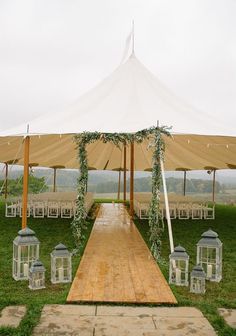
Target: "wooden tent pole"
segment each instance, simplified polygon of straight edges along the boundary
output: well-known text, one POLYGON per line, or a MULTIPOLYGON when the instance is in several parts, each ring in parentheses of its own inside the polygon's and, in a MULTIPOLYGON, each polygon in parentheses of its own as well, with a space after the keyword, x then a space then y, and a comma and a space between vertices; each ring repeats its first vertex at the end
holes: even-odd
POLYGON ((216 171, 214 168, 213 173, 213 178, 212 193, 212 200, 214 204, 215 202, 215 189, 216 175, 216 171))
POLYGON ((186 170, 184 170, 184 180, 183 193, 184 197, 186 194, 186 170))
POLYGON ((134 197, 134 142, 132 142, 130 146, 130 214, 133 219, 134 216, 134 203, 133 205, 134 197))
POLYGON ((119 170, 118 183, 118 192, 117 199, 120 200, 120 189, 121 175, 121 169, 119 170))
POLYGON ((124 176, 123 189, 124 187, 123 192, 123 201, 126 202, 126 169, 127 171, 126 164, 126 143, 124 146, 124 176))
POLYGON ((53 192, 56 192, 56 170, 57 170, 54 166, 53 170, 54 168, 54 173, 53 186, 53 192))
POLYGON ((27 213, 28 193, 28 189, 29 169, 29 155, 30 141, 30 137, 28 136, 26 136, 24 140, 24 166, 23 185, 23 189, 22 208, 22 229, 26 228, 27 224, 27 213))
POLYGON ((5 200, 7 199, 8 191, 8 164, 6 161, 5 166, 5 192, 4 196, 5 200))

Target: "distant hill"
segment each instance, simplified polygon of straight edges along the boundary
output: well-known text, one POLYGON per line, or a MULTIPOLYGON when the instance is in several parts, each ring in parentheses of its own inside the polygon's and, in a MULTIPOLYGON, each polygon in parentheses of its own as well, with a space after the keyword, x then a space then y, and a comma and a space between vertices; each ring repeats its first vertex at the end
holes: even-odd
MULTIPOLYGON (((106 171, 89 171, 89 177, 88 190, 100 193, 107 192, 117 192, 118 184, 118 172, 106 171)), ((202 189, 205 190, 211 190, 212 186, 212 175, 207 174, 205 171, 195 171, 193 172, 187 172, 187 191, 192 192, 202 189), (202 182, 203 186, 199 187, 202 182)), ((79 174, 79 170, 71 170, 57 169, 57 184, 58 188, 63 189, 75 190, 77 186, 77 181, 79 174)), ((223 170, 216 173, 217 186, 218 190, 228 189, 232 189, 236 188, 236 171, 232 170, 223 170)), ((166 172, 167 183, 169 192, 170 191, 182 192, 183 184, 183 172, 166 172)), ((151 173, 145 172, 135 172, 135 191, 151 191, 151 173)), ((35 168, 33 174, 34 176, 39 178, 44 177, 46 185, 50 187, 53 183, 53 169, 35 168)), ((9 179, 15 179, 23 175, 23 167, 10 167, 9 172, 9 179)), ((2 164, 0 174, 0 180, 4 179, 4 170, 2 164)), ((121 186, 123 179, 123 172, 121 175, 121 186)), ((127 174, 127 180, 129 179, 129 171, 127 174)), ((129 184, 127 181, 127 190, 129 189, 129 184)))

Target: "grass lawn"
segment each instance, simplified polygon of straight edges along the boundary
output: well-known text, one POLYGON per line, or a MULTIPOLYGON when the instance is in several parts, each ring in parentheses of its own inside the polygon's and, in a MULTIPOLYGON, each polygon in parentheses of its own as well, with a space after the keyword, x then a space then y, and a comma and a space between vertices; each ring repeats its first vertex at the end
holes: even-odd
MULTIPOLYGON (((74 248, 74 240, 70 229, 71 219, 28 219, 28 226, 35 231, 37 237, 40 241, 40 259, 43 263, 46 269, 46 289, 33 291, 28 288, 28 281, 15 281, 12 277, 12 245, 13 239, 17 236, 17 232, 21 229, 21 218, 4 218, 4 205, 0 202, 0 310, 6 306, 10 305, 27 304, 27 314, 17 329, 9 328, 0 328, 0 335, 11 335, 24 336, 31 335, 33 327, 36 325, 40 317, 40 313, 44 304, 55 303, 64 304, 71 284, 56 285, 52 285, 50 281, 50 253, 57 244, 61 242, 67 246, 71 252, 74 248)), ((72 259, 73 278, 78 267, 80 260, 80 256, 74 256, 72 259)), ((90 219, 88 230, 84 233, 86 237, 84 247, 88 238, 92 228, 94 220, 90 219)))
MULTIPOLYGON (((223 319, 217 314, 217 308, 221 307, 232 308, 236 308, 236 207, 218 205, 216 208, 216 220, 172 220, 172 227, 175 246, 179 244, 186 248, 187 252, 190 256, 190 272, 196 262, 196 245, 202 233, 210 228, 218 233, 220 238, 223 243, 223 280, 219 283, 207 282, 205 295, 196 295, 189 293, 189 288, 183 287, 171 286, 172 290, 176 297, 179 305, 184 306, 194 306, 200 309, 210 322, 218 333, 223 336, 236 335, 236 330, 232 329, 225 324, 223 319)), ((169 266, 168 262, 169 258, 169 245, 167 225, 166 223, 162 241, 162 254, 163 262, 160 263, 160 268, 168 281, 169 266)), ((146 243, 150 246, 148 238, 148 221, 135 219, 135 222, 146 243)))
MULTIPOLYGON (((17 335, 22 336, 31 335, 33 328, 38 322, 43 305, 56 303, 60 304, 64 304, 71 284, 59 285, 51 285, 50 280, 50 253, 55 246, 60 242, 64 243, 71 251, 74 247, 73 238, 71 234, 70 224, 72 220, 58 219, 29 219, 28 226, 33 229, 41 242, 40 251, 40 258, 46 268, 46 289, 35 291, 28 290, 28 281, 21 281, 17 282, 12 279, 12 242, 21 226, 21 220, 18 218, 5 218, 3 204, 0 205, 0 310, 4 307, 9 305, 26 304, 28 309, 25 317, 17 329, 7 328, 0 328, 0 335, 17 335)), ((218 307, 236 308, 236 207, 224 206, 217 206, 216 213, 216 220, 212 221, 194 221, 176 220, 172 222, 175 245, 180 244, 185 247, 190 256, 190 270, 196 262, 196 244, 202 233, 210 227, 217 232, 223 243, 223 280, 219 284, 207 282, 207 291, 204 296, 194 295, 189 293, 189 288, 184 288, 172 286, 172 289, 180 305, 194 306, 200 309, 221 336, 227 336, 236 335, 236 331, 227 326, 217 312, 218 307)), ((163 261, 160 266, 167 280, 168 278, 168 265, 169 245, 167 231, 167 226, 163 235, 163 242, 162 253, 163 261)), ((136 224, 147 244, 149 244, 147 232, 148 232, 148 221, 135 219, 136 224)), ((73 258, 73 276, 74 276, 80 260, 79 255, 73 258)), ((92 218, 89 222, 89 227, 85 234, 87 241, 93 224, 92 218)))

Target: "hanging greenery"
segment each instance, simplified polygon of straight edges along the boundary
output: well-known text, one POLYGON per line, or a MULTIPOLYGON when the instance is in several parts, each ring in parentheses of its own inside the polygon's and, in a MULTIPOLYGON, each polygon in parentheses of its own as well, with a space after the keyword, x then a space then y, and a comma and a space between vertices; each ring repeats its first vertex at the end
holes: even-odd
POLYGON ((150 239, 152 243, 152 249, 153 256, 157 259, 160 249, 159 250, 160 242, 160 225, 159 206, 160 196, 159 192, 161 180, 160 169, 160 158, 163 154, 164 144, 161 137, 162 134, 170 135, 167 127, 150 127, 152 128, 142 130, 135 133, 110 133, 86 132, 76 135, 74 138, 78 151, 78 156, 80 167, 80 176, 78 180, 78 194, 76 202, 76 206, 77 208, 75 217, 72 223, 72 229, 76 244, 77 252, 80 248, 83 240, 82 230, 87 227, 86 218, 85 200, 86 192, 86 188, 88 180, 88 164, 86 146, 87 145, 99 140, 105 143, 111 142, 118 147, 122 145, 129 144, 133 142, 140 143, 147 139, 154 138, 153 165, 152 181, 153 187, 152 200, 150 208, 150 218, 149 222, 150 228, 150 239))
POLYGON ((162 138, 162 134, 157 130, 154 136, 153 143, 149 145, 153 147, 153 156, 152 161, 153 159, 152 178, 152 195, 151 202, 149 210, 149 230, 150 234, 149 237, 151 244, 151 251, 155 260, 159 259, 161 251, 161 235, 164 229, 164 224, 160 209, 160 197, 161 175, 161 167, 160 163, 164 158, 164 152, 165 146, 164 142, 162 138))

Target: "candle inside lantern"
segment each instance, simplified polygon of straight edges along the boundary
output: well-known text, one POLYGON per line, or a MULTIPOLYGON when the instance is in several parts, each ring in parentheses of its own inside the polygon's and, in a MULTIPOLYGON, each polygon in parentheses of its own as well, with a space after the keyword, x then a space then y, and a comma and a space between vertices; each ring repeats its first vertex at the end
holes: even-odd
POLYGON ((28 263, 24 263, 23 267, 23 271, 24 277, 27 277, 28 275, 29 267, 28 263))
POLYGON ((211 278, 212 276, 212 265, 208 264, 210 265, 207 265, 207 278, 211 278))
POLYGON ((61 266, 58 270, 59 281, 63 281, 63 269, 61 266))
POLYGON ((36 279, 35 281, 35 285, 36 287, 40 287, 41 284, 41 280, 40 279, 36 279))
POLYGON ((178 268, 176 268, 176 284, 180 284, 181 282, 181 270, 178 268))

